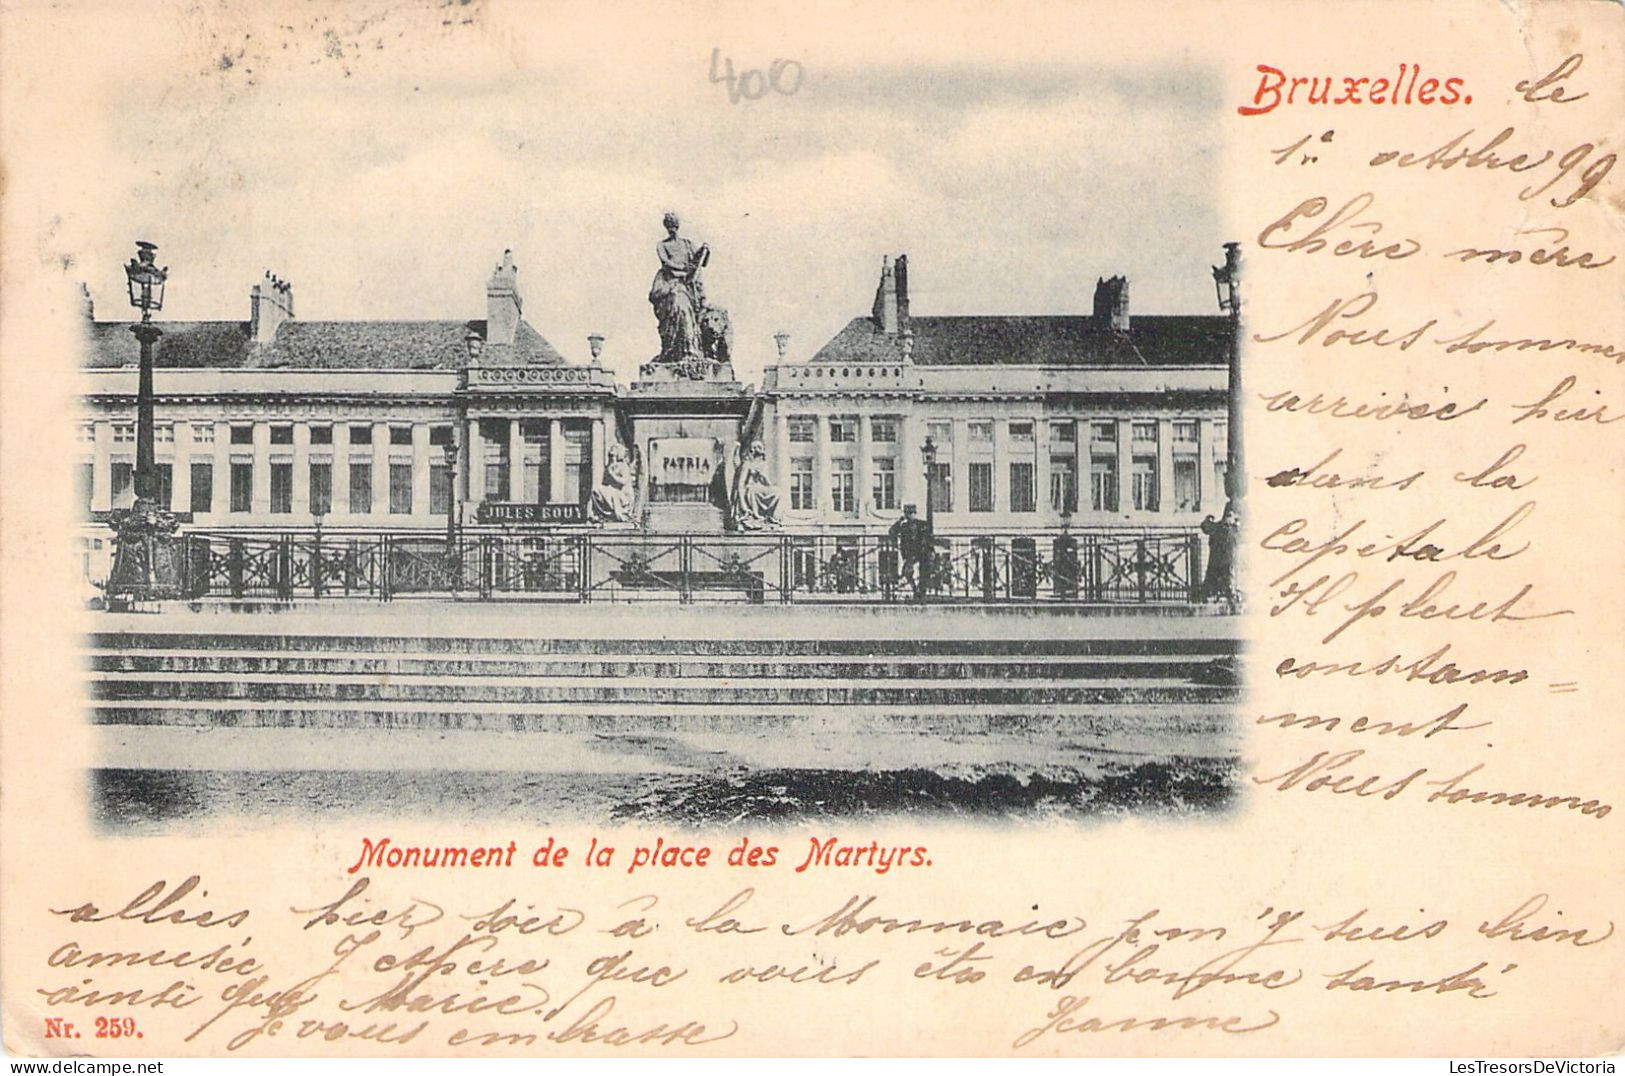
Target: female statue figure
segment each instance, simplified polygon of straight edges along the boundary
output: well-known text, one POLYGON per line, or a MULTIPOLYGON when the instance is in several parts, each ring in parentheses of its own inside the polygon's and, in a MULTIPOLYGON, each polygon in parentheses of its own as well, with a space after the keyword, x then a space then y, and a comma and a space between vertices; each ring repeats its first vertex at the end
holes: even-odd
POLYGON ((679 363, 703 359, 700 316, 705 306, 703 288, 698 275, 710 257, 708 247, 695 248, 689 239, 679 237, 680 220, 676 214, 668 212, 663 221, 668 237, 656 246, 661 265, 652 282, 649 298, 658 321, 661 340, 661 352, 658 362, 679 363))
POLYGON ((780 525, 779 514, 780 497, 767 473, 765 449, 761 441, 754 441, 742 459, 736 462, 731 508, 731 513, 736 529, 753 530, 780 525))
POLYGON ((590 494, 587 511, 589 521, 624 523, 632 520, 635 496, 635 476, 626 446, 613 442, 609 448, 602 481, 590 494))

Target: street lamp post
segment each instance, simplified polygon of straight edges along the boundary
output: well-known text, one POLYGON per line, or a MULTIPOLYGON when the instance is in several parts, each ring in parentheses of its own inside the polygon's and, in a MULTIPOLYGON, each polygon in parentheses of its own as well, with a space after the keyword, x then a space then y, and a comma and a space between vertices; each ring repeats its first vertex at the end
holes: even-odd
POLYGON ((1212 267, 1219 307, 1230 318, 1228 369, 1227 455, 1226 494, 1228 501, 1235 503, 1238 511, 1245 492, 1241 412, 1241 295, 1240 291, 1241 269, 1240 242, 1225 243, 1226 260, 1224 266, 1212 267))
POLYGON ((930 594, 935 578, 936 544, 935 540, 933 475, 938 449, 932 437, 928 435, 921 446, 921 453, 925 477, 926 520, 925 555, 920 567, 921 577, 920 591, 930 594))
POLYGON ((138 253, 125 267, 131 305, 142 311, 141 321, 130 328, 141 345, 137 393, 137 439, 133 506, 115 514, 111 522, 116 532, 115 560, 106 586, 109 603, 122 608, 136 601, 180 598, 183 593, 180 553, 175 537, 178 526, 168 507, 160 502, 161 485, 155 459, 154 434, 154 347, 163 333, 152 321, 152 313, 162 308, 168 270, 155 265, 156 245, 138 240, 138 253))
POLYGON ((1241 349, 1241 255, 1239 242, 1225 243, 1225 264, 1212 268, 1219 308, 1230 317, 1227 426, 1226 502, 1221 519, 1215 522, 1210 515, 1201 525, 1209 540, 1206 576, 1199 593, 1202 598, 1223 600, 1232 610, 1239 611, 1241 604, 1237 556, 1247 481, 1243 455, 1241 349))

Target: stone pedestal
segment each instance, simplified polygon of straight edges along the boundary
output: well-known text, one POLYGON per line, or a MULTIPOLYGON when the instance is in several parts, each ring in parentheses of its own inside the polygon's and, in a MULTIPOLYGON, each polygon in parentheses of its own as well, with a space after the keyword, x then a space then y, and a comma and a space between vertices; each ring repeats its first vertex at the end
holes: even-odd
POLYGON ((649 531, 664 533, 720 533, 725 527, 736 451, 751 402, 749 388, 733 378, 731 364, 710 363, 705 377, 695 378, 673 367, 655 364, 644 367, 641 379, 631 385, 623 400, 639 459, 638 502, 649 531))

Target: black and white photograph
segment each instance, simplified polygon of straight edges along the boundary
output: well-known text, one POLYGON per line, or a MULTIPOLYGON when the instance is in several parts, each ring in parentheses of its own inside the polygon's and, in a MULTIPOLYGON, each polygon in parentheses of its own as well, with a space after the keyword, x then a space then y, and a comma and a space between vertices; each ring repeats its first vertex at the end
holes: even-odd
POLYGON ((1243 289, 1238 243, 1221 232, 1215 198, 1217 85, 1203 70, 822 68, 779 56, 759 70, 717 48, 689 95, 616 113, 616 124, 586 131, 573 123, 568 75, 379 101, 369 49, 338 49, 357 89, 328 101, 319 126, 253 91, 254 41, 222 56, 220 78, 242 83, 208 118, 209 161, 194 159, 198 117, 135 97, 124 121, 134 172, 85 263, 77 500, 97 761, 88 783, 96 824, 114 832, 342 815, 467 814, 711 824, 922 812, 990 818, 1227 810, 1236 792, 1240 425, 1233 410, 1243 289), (195 188, 198 168, 234 181, 195 188))

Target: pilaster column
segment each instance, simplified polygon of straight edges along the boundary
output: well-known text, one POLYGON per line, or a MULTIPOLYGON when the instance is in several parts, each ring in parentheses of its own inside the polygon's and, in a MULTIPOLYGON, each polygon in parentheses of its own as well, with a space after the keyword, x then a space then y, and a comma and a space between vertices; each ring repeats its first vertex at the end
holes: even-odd
POLYGON ((506 500, 517 503, 524 499, 524 476, 523 471, 524 444, 521 420, 516 416, 508 419, 508 434, 509 456, 508 470, 509 484, 506 500))
POLYGON ((1118 418, 1117 426, 1118 514, 1133 513, 1132 494, 1132 444, 1133 424, 1130 418, 1118 418))
POLYGON ((376 421, 373 425, 372 440, 372 515, 386 518, 389 508, 390 474, 390 428, 388 423, 376 421))
POLYGON ((1158 418, 1157 423, 1158 436, 1157 447, 1157 461, 1158 509, 1159 514, 1168 514, 1174 512, 1173 449, 1172 437, 1173 425, 1171 418, 1158 418))
POLYGON ((1051 478, 1051 433, 1048 420, 1043 416, 1034 417, 1034 492, 1040 525, 1058 522, 1059 512, 1052 506, 1050 493, 1051 478))
POLYGON ((562 418, 555 416, 548 421, 549 441, 548 464, 548 502, 556 504, 567 503, 574 501, 573 491, 565 491, 565 442, 562 418))
POLYGON ((258 516, 268 515, 270 510, 270 422, 259 420, 254 423, 252 433, 253 457, 253 482, 251 506, 252 514, 258 516))
POLYGON ((310 515, 310 485, 309 480, 310 462, 310 423, 299 422, 294 424, 292 432, 293 445, 291 496, 291 511, 295 518, 302 519, 310 515))
POLYGON ((830 487, 832 480, 832 470, 830 462, 830 415, 821 414, 816 417, 816 472, 814 478, 814 506, 821 516, 828 516, 832 508, 832 496, 830 487))
POLYGON ((480 421, 477 417, 469 417, 465 423, 465 430, 463 455, 466 461, 467 471, 466 491, 463 500, 477 506, 485 500, 484 476, 484 445, 480 421))
POLYGON ((230 512, 231 423, 219 420, 215 425, 214 463, 212 476, 213 486, 211 501, 212 514, 219 517, 230 512))
POLYGON ((178 421, 173 424, 174 436, 171 466, 172 484, 172 496, 170 510, 174 512, 186 512, 190 511, 191 457, 193 443, 191 422, 178 421))
POLYGON ((919 433, 919 420, 911 411, 903 414, 900 422, 898 470, 899 494, 899 505, 915 504, 922 519, 925 511, 925 500, 924 467, 921 452, 922 439, 919 433))
POLYGON ((111 469, 112 425, 110 421, 102 420, 94 423, 93 483, 91 507, 93 511, 108 511, 112 508, 111 487, 111 469))
MULTIPOLYGON (((952 462, 951 485, 954 514, 969 512, 968 484, 968 468, 970 457, 968 430, 968 420, 964 418, 953 418, 952 425, 954 434, 952 446, 948 446, 946 458, 952 462)), ((938 457, 939 461, 944 459, 943 453, 939 448, 938 457)))
POLYGON ((790 473, 790 447, 788 427, 779 402, 775 400, 772 404, 772 440, 774 455, 773 465, 775 478, 781 497, 785 498, 784 505, 788 508, 790 473))
POLYGON ((414 516, 429 515, 430 505, 431 429, 426 423, 414 423, 412 427, 412 507, 414 516))
POLYGON ((332 493, 331 513, 335 516, 347 516, 350 510, 350 482, 349 478, 350 448, 349 424, 335 420, 332 430, 332 453, 333 457, 331 485, 332 493))
POLYGON ((857 515, 860 519, 867 515, 867 509, 872 507, 871 415, 863 413, 858 416, 857 456, 854 469, 855 473, 857 515))
POLYGON ((1010 513, 1013 509, 1009 471, 1010 464, 1015 458, 1011 447, 1012 443, 1008 431, 1008 418, 996 417, 993 424, 993 453, 991 470, 992 480, 993 510, 996 515, 1010 513))
POLYGON ((1223 489, 1217 480, 1214 444, 1215 424, 1211 418, 1200 418, 1198 422, 1198 457, 1199 511, 1204 514, 1219 515, 1222 510, 1223 489))
POLYGON ((601 414, 591 421, 591 440, 589 448, 590 470, 590 489, 595 489, 601 484, 605 465, 607 444, 606 439, 606 421, 601 414))

